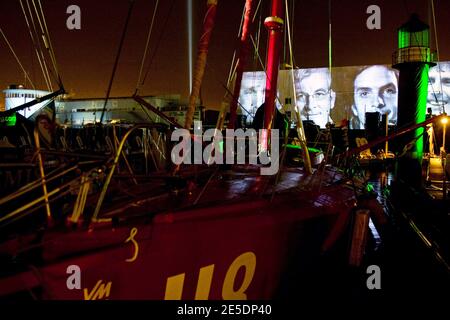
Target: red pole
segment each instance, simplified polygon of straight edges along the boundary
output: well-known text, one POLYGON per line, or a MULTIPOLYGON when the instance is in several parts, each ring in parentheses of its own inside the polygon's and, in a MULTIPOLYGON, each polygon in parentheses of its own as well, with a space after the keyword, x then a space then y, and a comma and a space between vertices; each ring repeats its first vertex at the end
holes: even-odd
POLYGON ((209 43, 211 35, 214 25, 218 0, 207 0, 207 11, 205 15, 203 26, 203 33, 199 41, 198 49, 197 54, 196 67, 193 78, 193 84, 192 91, 190 95, 188 108, 185 121, 184 127, 189 130, 191 128, 197 100, 198 99, 206 65, 206 60, 208 52, 209 43))
POLYGON ((236 71, 236 77, 233 95, 232 100, 230 106, 230 118, 228 128, 234 128, 236 122, 237 114, 236 114, 241 85, 243 72, 247 62, 248 53, 250 48, 249 36, 251 27, 251 22, 253 14, 253 0, 246 0, 244 20, 240 42, 240 53, 236 71))
POLYGON ((271 16, 265 19, 264 24, 268 30, 269 34, 269 40, 267 60, 266 64, 267 68, 266 75, 265 106, 264 128, 270 130, 275 107, 275 102, 277 91, 277 84, 282 42, 282 28, 284 24, 283 18, 284 16, 283 0, 272 0, 271 16))

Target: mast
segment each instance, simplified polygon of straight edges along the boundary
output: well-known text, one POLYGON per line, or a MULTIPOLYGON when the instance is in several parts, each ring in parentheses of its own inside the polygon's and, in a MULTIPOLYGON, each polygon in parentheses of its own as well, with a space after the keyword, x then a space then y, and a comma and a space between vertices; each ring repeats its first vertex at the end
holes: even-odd
POLYGON ((270 130, 275 107, 275 102, 277 91, 277 87, 278 73, 280 61, 282 41, 282 28, 284 24, 283 16, 284 16, 283 0, 272 0, 271 15, 265 19, 264 24, 269 32, 268 47, 268 51, 266 64, 267 68, 266 75, 265 103, 264 118, 264 128, 270 130))
POLYGON ((253 14, 254 7, 253 4, 253 0, 246 0, 245 9, 244 20, 240 42, 240 51, 239 58, 236 71, 236 76, 233 95, 232 100, 230 106, 230 118, 228 128, 232 129, 235 125, 237 116, 237 106, 241 87, 242 77, 247 61, 248 54, 250 45, 249 38, 251 26, 251 21, 253 14))
POLYGON ((198 99, 200 92, 201 85, 204 74, 210 38, 214 26, 216 11, 218 0, 207 0, 207 11, 205 15, 203 26, 203 33, 200 39, 198 47, 196 65, 193 81, 193 85, 189 100, 188 108, 185 121, 184 127, 189 130, 191 127, 193 121, 193 117, 195 110, 196 102, 198 99))

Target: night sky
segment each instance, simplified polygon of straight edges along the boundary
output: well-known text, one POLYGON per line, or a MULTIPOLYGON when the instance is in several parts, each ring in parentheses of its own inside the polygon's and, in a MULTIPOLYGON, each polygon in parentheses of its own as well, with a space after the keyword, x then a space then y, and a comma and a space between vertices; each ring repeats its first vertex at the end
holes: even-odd
MULTIPOLYGON (((41 0, 43 5, 58 64, 65 88, 76 98, 97 97, 105 96, 119 42, 129 5, 129 0, 41 0), (81 30, 67 30, 66 25, 66 8, 74 3, 81 8, 81 30)), ((396 29, 407 20, 411 12, 417 12, 423 20, 428 21, 428 0, 332 0, 333 44, 333 66, 379 64, 390 64, 392 54, 396 47, 396 29), (381 30, 367 30, 366 25, 366 8, 374 3, 381 8, 381 30)), ((187 99, 189 92, 188 70, 187 13, 186 0, 161 0, 150 46, 149 58, 154 55, 147 80, 140 95, 180 94, 183 99, 187 99)), ((209 108, 218 108, 225 92, 224 87, 234 50, 237 46, 237 36, 244 0, 219 0, 216 23, 212 36, 202 92, 203 103, 209 108)), ((319 67, 328 65, 328 0, 296 0, 295 5, 295 16, 293 32, 295 65, 301 67, 319 67)), ((149 25, 156 0, 136 0, 122 54, 112 90, 111 96, 130 96, 134 92, 149 25)), ((37 87, 46 89, 18 0, 1 0, 0 5, 0 25, 37 87)), ((435 0, 437 27, 441 61, 450 60, 450 42, 448 38, 450 31, 450 0, 435 0)), ((4 41, 0 38, 0 87, 5 88, 12 83, 24 83, 24 76, 4 41)), ((194 0, 194 59, 196 52, 196 41, 200 35, 206 0, 194 0)), ((262 0, 263 20, 268 14, 269 0, 262 0)), ((247 69, 261 70, 258 62, 251 60, 247 69)), ((260 44, 264 48, 266 43, 264 38, 260 44)), ((266 30, 262 26, 261 33, 266 35, 266 30)), ((265 54, 261 50, 263 61, 265 54)))

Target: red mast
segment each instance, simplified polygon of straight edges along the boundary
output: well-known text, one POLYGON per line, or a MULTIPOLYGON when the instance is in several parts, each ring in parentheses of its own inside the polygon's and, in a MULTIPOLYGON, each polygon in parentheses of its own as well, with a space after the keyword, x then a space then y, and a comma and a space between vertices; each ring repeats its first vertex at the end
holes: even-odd
POLYGON ((272 123, 273 113, 274 115, 275 102, 277 91, 277 84, 282 42, 282 28, 284 24, 284 9, 282 0, 272 0, 271 16, 267 17, 264 22, 265 25, 269 32, 269 41, 266 65, 267 66, 266 77, 265 103, 264 118, 264 128, 270 130, 272 123))
POLYGON ((230 118, 228 128, 234 128, 235 126, 237 114, 236 114, 241 85, 243 72, 246 65, 249 49, 250 42, 249 41, 249 37, 251 30, 251 21, 253 14, 254 7, 253 6, 253 0, 246 0, 244 20, 240 42, 240 53, 236 71, 236 77, 233 95, 232 100, 230 106, 230 118))
POLYGON ((195 72, 193 78, 193 84, 192 91, 190 95, 188 108, 185 121, 184 127, 189 130, 191 127, 193 121, 193 117, 195 110, 196 103, 199 96, 201 85, 203 78, 208 50, 210 38, 214 25, 218 0, 207 0, 207 11, 205 15, 203 26, 203 33, 199 41, 195 72))

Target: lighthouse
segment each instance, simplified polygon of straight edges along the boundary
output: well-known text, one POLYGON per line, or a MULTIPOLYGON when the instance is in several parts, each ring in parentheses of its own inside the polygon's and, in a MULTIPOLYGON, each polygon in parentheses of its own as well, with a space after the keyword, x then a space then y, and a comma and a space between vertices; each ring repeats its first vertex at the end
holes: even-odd
MULTIPOLYGON (((393 56, 393 67, 399 70, 399 76, 398 115, 397 124, 398 128, 403 128, 424 121, 426 116, 427 93, 428 87, 428 73, 430 66, 436 65, 432 61, 432 56, 429 42, 430 36, 429 27, 426 23, 422 22, 416 14, 413 14, 408 21, 398 29, 398 49, 393 56)), ((411 186, 420 188, 422 184, 422 174, 423 140, 424 129, 420 128, 410 133, 405 135, 402 140, 398 143, 397 153, 401 155, 398 161, 397 174, 397 178, 411 186)))

